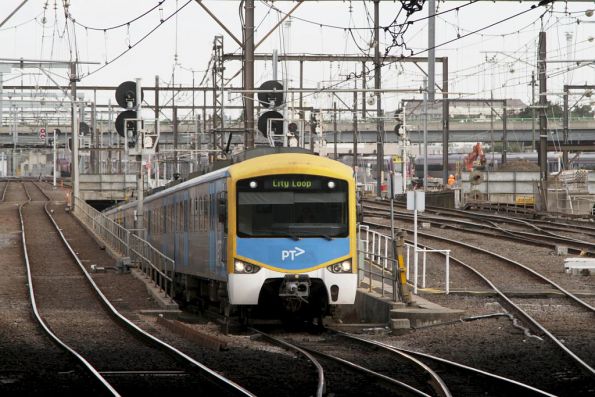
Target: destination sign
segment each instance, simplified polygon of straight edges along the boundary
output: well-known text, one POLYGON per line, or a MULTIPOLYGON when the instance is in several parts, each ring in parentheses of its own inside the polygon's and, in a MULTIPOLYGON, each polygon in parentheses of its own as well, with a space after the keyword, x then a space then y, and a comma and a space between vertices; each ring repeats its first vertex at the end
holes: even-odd
POLYGON ((264 188, 268 190, 309 190, 320 189, 321 183, 320 179, 313 179, 315 180, 304 178, 295 179, 291 178, 272 178, 274 179, 265 180, 264 188))
POLYGON ((239 192, 245 191, 256 192, 281 192, 285 191, 289 192, 293 191, 298 192, 314 192, 337 191, 347 191, 347 182, 342 180, 314 175, 300 174, 283 174, 279 175, 271 175, 245 179, 238 181, 237 188, 239 192))

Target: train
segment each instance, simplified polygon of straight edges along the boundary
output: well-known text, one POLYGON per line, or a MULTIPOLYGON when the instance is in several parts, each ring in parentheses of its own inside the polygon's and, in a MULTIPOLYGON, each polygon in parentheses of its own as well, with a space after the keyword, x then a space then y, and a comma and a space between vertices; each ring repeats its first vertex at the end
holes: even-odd
MULTIPOLYGON (((238 313, 243 319, 253 314, 253 309, 283 318, 300 317, 319 322, 340 305, 354 304, 357 286, 356 192, 354 173, 351 168, 337 161, 321 157, 303 149, 277 147, 245 152, 240 160, 228 166, 183 182, 145 197, 143 202, 146 239, 164 254, 175 260, 176 298, 183 303, 198 302, 202 305, 218 305, 231 314, 238 313)), ((133 228, 137 202, 131 202, 104 211, 106 215, 127 228, 133 228)))

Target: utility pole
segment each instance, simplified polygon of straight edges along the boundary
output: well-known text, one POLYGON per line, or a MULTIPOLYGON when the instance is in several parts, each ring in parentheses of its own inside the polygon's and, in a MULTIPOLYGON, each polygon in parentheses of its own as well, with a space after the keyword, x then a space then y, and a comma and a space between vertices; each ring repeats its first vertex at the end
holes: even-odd
POLYGON ((334 140, 334 157, 335 161, 338 157, 337 144, 338 133, 337 130, 337 105, 335 100, 333 103, 333 120, 334 140))
MULTIPOLYGON (((382 180, 384 164, 384 149, 383 145, 384 139, 384 124, 382 111, 381 92, 376 92, 377 120, 377 176, 377 196, 380 197, 381 193, 382 180)), ((375 89, 381 89, 381 74, 380 55, 379 42, 380 38, 379 29, 379 0, 374 0, 374 63, 375 89)), ((365 74, 361 74, 365 77, 365 74)))
POLYGON ((78 154, 79 144, 79 127, 77 105, 77 88, 76 84, 78 79, 77 74, 77 64, 74 62, 70 62, 70 74, 71 96, 72 100, 71 119, 72 152, 71 163, 71 177, 73 189, 72 207, 74 210, 76 201, 79 197, 79 158, 78 154))
POLYGON ((449 173, 448 169, 449 157, 448 159, 449 151, 449 112, 449 102, 448 69, 448 57, 442 57, 442 73, 443 77, 442 96, 443 132, 442 142, 443 150, 443 184, 446 185, 448 180, 449 173))
POLYGON ((56 166, 56 156, 56 129, 53 129, 53 164, 52 168, 53 178, 53 187, 55 190, 56 186, 56 173, 57 175, 56 166))
MULTIPOLYGON (((424 117, 423 122, 423 153, 424 157, 423 166, 423 186, 426 191, 428 187, 428 181, 427 183, 428 175, 428 156, 427 149, 428 141, 427 143, 428 125, 428 109, 427 105, 428 101, 428 83, 426 79, 424 79, 423 106, 424 117)), ((391 200, 392 202, 392 195, 391 200)))
MULTIPOLYGON (((136 158, 139 165, 139 172, 137 180, 137 210, 135 226, 139 237, 145 238, 144 230, 144 209, 143 205, 144 197, 144 181, 143 156, 139 154, 136 158)), ((142 97, 141 78, 136 78, 136 100, 137 108, 136 106, 137 120, 137 139, 141 141, 136 144, 142 149, 144 146, 144 142, 139 137, 143 128, 141 118, 142 120, 142 97)))
POLYGON ((429 0, 428 3, 428 60, 428 85, 429 89, 428 96, 429 101, 435 101, 435 12, 436 8, 435 4, 435 0, 429 0))
POLYGON ((501 157, 501 162, 502 164, 506 164, 507 160, 508 140, 507 135, 507 101, 505 98, 503 102, 502 115, 502 126, 503 130, 502 141, 503 147, 501 157))
MULTIPOLYGON (((358 131, 357 120, 357 111, 358 113, 357 104, 357 93, 355 90, 353 93, 353 169, 355 173, 357 166, 357 157, 358 153, 357 148, 358 144, 357 129, 358 131)), ((357 83, 355 79, 354 82, 355 88, 357 88, 357 83)), ((357 172, 356 174, 356 181, 357 179, 357 172)))
POLYGON ((172 110, 172 119, 173 127, 172 125, 173 141, 173 150, 174 156, 173 173, 179 173, 178 166, 178 150, 177 152, 178 146, 178 108, 174 106, 172 110))
POLYGON ((492 171, 494 170, 495 160, 495 151, 494 130, 494 111, 493 107, 494 102, 493 91, 492 89, 490 92, 490 98, 491 100, 489 105, 490 107, 490 135, 491 139, 492 165, 492 171))
POLYGON ((244 116, 245 134, 244 143, 246 149, 254 147, 255 138, 254 133, 254 93, 250 91, 254 89, 254 4, 254 0, 245 0, 245 4, 244 8, 245 14, 245 22, 243 35, 244 77, 244 89, 248 91, 244 95, 244 116))
MULTIPOLYGON (((563 143, 568 145, 569 123, 569 89, 568 85, 564 85, 563 108, 563 143)), ((569 161, 568 154, 568 150, 562 150, 562 162, 564 169, 568 169, 569 161)))
POLYGON ((540 140, 538 156, 538 160, 540 168, 540 178, 542 182, 542 186, 545 192, 545 185, 547 182, 548 169, 547 171, 547 116, 546 112, 547 108, 547 90, 546 61, 546 32, 542 30, 539 34, 538 71, 539 83, 539 126, 540 140))
POLYGON ((533 153, 536 149, 535 134, 535 88, 536 82, 535 77, 535 73, 536 72, 532 71, 531 75, 532 105, 531 103, 532 117, 532 146, 531 146, 533 153))

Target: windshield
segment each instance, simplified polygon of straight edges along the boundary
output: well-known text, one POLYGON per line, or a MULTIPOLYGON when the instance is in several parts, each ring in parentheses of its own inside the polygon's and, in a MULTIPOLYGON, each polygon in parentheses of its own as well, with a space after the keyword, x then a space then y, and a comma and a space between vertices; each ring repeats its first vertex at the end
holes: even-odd
POLYGON ((300 175, 277 175, 238 181, 237 188, 238 193, 237 230, 240 237, 256 236, 261 237, 285 237, 295 239, 306 237, 322 237, 328 239, 335 237, 346 237, 348 233, 348 221, 347 182, 323 177, 300 175))

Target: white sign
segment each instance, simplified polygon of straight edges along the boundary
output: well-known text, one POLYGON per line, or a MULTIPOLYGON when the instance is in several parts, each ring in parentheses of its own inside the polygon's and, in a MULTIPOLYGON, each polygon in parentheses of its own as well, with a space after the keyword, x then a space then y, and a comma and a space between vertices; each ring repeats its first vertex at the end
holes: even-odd
POLYGON ((42 127, 41 129, 40 127, 39 133, 39 137, 41 140, 45 140, 46 134, 46 129, 42 127))
POLYGON ((425 212, 425 191, 407 191, 407 210, 416 210, 420 212, 425 212))
POLYGON ((281 258, 284 262, 287 258, 292 261, 297 257, 305 253, 305 250, 301 249, 298 247, 294 247, 294 249, 292 250, 283 250, 281 253, 281 258))

